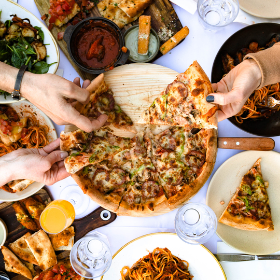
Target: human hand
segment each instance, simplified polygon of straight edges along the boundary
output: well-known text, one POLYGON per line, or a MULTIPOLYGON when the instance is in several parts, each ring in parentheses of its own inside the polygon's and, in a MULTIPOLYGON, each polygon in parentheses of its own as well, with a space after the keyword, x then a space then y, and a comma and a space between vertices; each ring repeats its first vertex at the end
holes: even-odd
POLYGON ((217 84, 212 84, 213 90, 218 93, 212 93, 206 97, 206 101, 220 105, 218 112, 218 121, 221 121, 234 115, 238 113, 242 108, 244 104, 256 88, 260 85, 262 76, 260 69, 254 60, 250 59, 247 59, 235 67, 224 77, 217 84))
MULTIPOLYGON (((91 120, 81 114, 73 107, 76 103, 72 100, 85 104, 89 101, 89 92, 85 89, 90 84, 89 80, 84 81, 82 88, 80 86, 80 78, 75 78, 73 83, 63 78, 53 74, 34 74, 26 72, 23 78, 21 89, 22 96, 26 98, 50 117, 57 125, 74 124, 79 128, 87 132, 97 129, 104 125, 107 119, 107 115, 100 115, 96 120, 91 120)), ((92 83, 91 87, 96 85, 96 88, 101 81, 101 76, 98 76, 92 83)))
POLYGON ((60 139, 57 139, 48 145, 43 148, 39 149, 19 149, 5 155, 0 158, 0 173, 1 177, 0 182, 3 185, 12 180, 23 179, 27 179, 35 181, 45 183, 43 184, 51 185, 58 181, 59 181, 71 175, 66 171, 63 160, 68 156, 68 153, 57 150, 60 144, 60 139))

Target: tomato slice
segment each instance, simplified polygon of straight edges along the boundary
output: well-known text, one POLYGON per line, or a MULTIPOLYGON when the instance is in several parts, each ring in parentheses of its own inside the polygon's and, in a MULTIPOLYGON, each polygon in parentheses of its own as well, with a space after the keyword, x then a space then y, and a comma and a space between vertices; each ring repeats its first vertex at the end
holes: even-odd
POLYGON ((60 265, 60 274, 64 274, 67 270, 64 265, 60 265))
MULTIPOLYGON (((53 266, 52 271, 56 274, 60 273, 59 272, 59 265, 57 264, 53 266)), ((23 130, 24 130, 24 129, 23 128, 23 130)))

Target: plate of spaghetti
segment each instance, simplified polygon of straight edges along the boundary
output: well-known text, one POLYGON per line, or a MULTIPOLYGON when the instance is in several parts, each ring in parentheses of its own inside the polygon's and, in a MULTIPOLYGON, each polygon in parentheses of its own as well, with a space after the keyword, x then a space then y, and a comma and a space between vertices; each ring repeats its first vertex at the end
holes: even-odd
MULTIPOLYGON (((246 54, 250 53, 254 53, 273 46, 275 43, 280 41, 280 25, 275 23, 261 23, 248 26, 233 34, 222 46, 216 56, 212 69, 212 82, 215 83, 217 82, 232 69, 241 62, 246 54)), ((245 131, 260 136, 280 136, 280 106, 278 105, 272 108, 267 107, 268 96, 272 96, 276 99, 280 100, 280 83, 269 85, 254 91, 244 105, 240 112, 229 119, 233 124, 245 131)))
MULTIPOLYGON (((19 149, 25 148, 29 149, 34 148, 42 148, 57 138, 57 136, 54 125, 46 115, 31 103, 27 101, 22 101, 8 105, 0 104, 0 157, 19 149)), ((35 182, 25 179, 20 180, 16 180, 9 182, 3 186, 0 187, 0 201, 15 201, 23 199, 33 194, 43 187, 44 183, 35 182)))
POLYGON ((131 241, 121 248, 114 254, 111 267, 101 279, 102 280, 175 280, 215 280, 227 280, 221 265, 211 252, 207 248, 202 245, 195 246, 185 243, 174 233, 165 233, 160 232, 142 236, 131 241))

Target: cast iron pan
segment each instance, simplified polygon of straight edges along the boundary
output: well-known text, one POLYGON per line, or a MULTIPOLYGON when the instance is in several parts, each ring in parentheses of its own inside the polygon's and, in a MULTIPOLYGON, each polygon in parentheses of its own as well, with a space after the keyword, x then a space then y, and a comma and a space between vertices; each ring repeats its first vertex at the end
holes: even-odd
MULTIPOLYGON (((258 42, 259 46, 265 46, 270 40, 273 36, 280 33, 280 24, 272 23, 261 23, 252 25, 246 27, 233 34, 222 46, 216 55, 212 69, 211 79, 212 83, 218 82, 222 77, 224 73, 222 66, 222 54, 226 52, 233 57, 235 56, 236 52, 242 48, 246 47, 248 48, 249 44, 254 41, 258 42)), ((269 118, 249 119, 246 120, 241 124, 236 121, 234 117, 229 118, 229 121, 239 128, 249 133, 261 136, 271 137, 280 135, 280 111, 279 111, 272 114, 269 118)), ((279 57, 274 59, 280 59, 279 57)))

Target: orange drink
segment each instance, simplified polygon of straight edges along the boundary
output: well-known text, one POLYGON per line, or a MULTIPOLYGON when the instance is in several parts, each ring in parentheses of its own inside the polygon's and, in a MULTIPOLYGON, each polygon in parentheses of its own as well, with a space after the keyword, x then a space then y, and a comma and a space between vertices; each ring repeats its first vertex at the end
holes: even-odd
POLYGON ((73 206, 70 202, 65 200, 60 199, 54 201, 47 205, 47 206, 41 214, 40 217, 40 224, 43 230, 51 234, 56 234, 62 231, 70 226, 73 222, 75 218, 75 211, 73 206))

